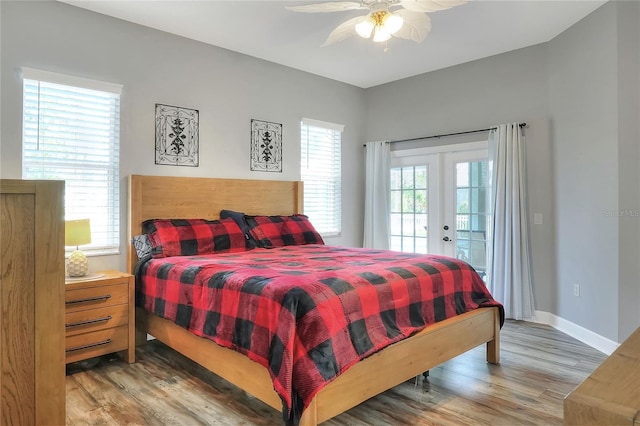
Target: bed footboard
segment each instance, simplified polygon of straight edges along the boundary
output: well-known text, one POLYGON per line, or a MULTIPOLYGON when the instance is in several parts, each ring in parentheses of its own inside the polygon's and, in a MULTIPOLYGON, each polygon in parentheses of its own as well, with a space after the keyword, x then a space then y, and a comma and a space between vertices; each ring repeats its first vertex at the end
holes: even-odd
POLYGON ((331 418, 386 390, 398 385, 440 364, 482 344, 487 343, 487 360, 492 363, 499 363, 499 341, 500 317, 498 308, 481 308, 430 326, 412 337, 394 344, 356 364, 320 391, 314 400, 315 404, 303 413, 301 425, 315 425, 331 418))
MULTIPOLYGON (((392 345, 356 364, 320 391, 303 413, 300 425, 314 426, 340 414, 372 397, 486 342, 487 361, 494 364, 499 363, 500 315, 497 306, 478 309, 443 321, 428 327, 415 335, 392 345)), ((281 411, 282 403, 275 391, 267 370, 257 363, 233 350, 222 347, 208 340, 197 336, 169 321, 158 317, 137 307, 136 319, 138 334, 150 334, 165 344, 276 409, 281 411)))

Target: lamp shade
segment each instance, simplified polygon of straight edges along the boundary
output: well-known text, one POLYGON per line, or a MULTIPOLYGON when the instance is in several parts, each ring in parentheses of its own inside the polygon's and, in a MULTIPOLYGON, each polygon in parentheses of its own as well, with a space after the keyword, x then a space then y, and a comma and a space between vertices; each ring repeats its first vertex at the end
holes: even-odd
POLYGON ((73 220, 65 221, 65 246, 78 246, 87 244, 91 243, 90 219, 81 219, 79 220, 73 220))

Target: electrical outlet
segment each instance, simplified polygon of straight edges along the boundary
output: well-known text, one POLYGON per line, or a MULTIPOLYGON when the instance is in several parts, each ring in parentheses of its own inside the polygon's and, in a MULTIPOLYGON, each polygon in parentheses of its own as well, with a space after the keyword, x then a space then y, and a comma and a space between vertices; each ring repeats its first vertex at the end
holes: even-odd
POLYGON ((580 285, 578 284, 574 284, 574 296, 576 297, 580 297, 580 285))
POLYGON ((543 215, 540 213, 535 213, 534 216, 534 224, 539 225, 541 225, 543 222, 543 215))

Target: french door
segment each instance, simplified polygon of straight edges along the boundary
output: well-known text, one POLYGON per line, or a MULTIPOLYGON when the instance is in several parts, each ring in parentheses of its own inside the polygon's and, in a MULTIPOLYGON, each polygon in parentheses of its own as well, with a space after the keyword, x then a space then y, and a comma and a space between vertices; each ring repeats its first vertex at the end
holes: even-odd
POLYGON ((438 254, 454 257, 467 261, 484 277, 486 273, 487 241, 490 222, 488 200, 490 188, 487 142, 432 148, 392 151, 390 225, 390 248, 397 251, 438 254))

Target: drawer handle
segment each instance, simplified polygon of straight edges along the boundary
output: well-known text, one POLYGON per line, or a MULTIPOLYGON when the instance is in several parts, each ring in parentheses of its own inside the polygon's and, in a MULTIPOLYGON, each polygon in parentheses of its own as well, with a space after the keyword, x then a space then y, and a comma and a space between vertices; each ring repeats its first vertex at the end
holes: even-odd
POLYGON ((112 319, 112 316, 108 315, 108 316, 100 318, 89 320, 82 321, 66 324, 65 325, 67 328, 79 326, 96 323, 108 321, 112 319))
POLYGON ((81 346, 68 349, 66 349, 66 353, 82 350, 91 348, 110 344, 112 342, 111 338, 103 341, 86 345, 81 346))
POLYGON ((79 299, 67 301, 65 303, 66 305, 80 303, 88 302, 97 301, 107 300, 111 298, 111 294, 106 294, 108 295, 79 299))

